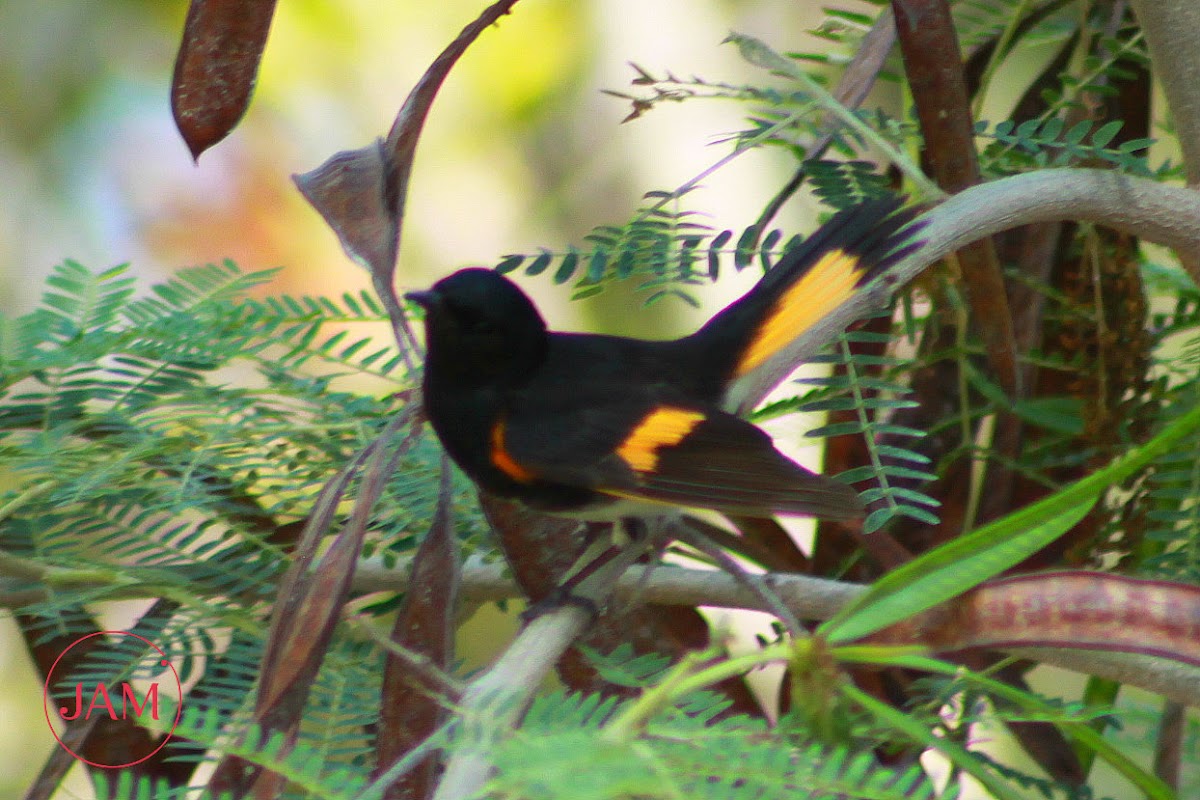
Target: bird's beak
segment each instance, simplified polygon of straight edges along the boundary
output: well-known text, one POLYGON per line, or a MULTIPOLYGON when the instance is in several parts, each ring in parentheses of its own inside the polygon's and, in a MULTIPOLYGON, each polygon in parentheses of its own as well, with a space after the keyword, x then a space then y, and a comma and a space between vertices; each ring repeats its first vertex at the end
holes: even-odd
POLYGON ((438 294, 431 290, 408 292, 404 296, 404 298, 420 306, 428 311, 440 303, 440 298, 438 294))

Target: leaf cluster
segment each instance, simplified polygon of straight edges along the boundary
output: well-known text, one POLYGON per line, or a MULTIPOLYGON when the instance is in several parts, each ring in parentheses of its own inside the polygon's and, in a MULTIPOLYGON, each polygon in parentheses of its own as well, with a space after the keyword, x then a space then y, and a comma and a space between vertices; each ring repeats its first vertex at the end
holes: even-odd
MULTIPOLYGON (((207 761, 214 747, 227 747, 253 696, 271 608, 291 547, 321 488, 403 408, 414 379, 406 358, 378 342, 384 316, 369 293, 334 298, 256 297, 273 273, 245 273, 230 263, 185 270, 141 296, 124 266, 96 273, 70 261, 56 269, 40 306, 26 315, 0 318, 0 562, 0 597, 18 606, 30 645, 62 651, 73 639, 96 630, 92 604, 131 598, 160 598, 130 630, 164 649, 191 690, 184 706, 206 720, 189 743, 181 737, 164 752, 176 760, 207 761)), ((352 769, 372 742, 368 730, 375 721, 382 653, 348 636, 333 643, 310 694, 311 712, 300 739, 322 756, 309 762, 309 770, 352 769)), ((390 563, 412 552, 438 497, 441 450, 427 433, 406 451, 372 517, 364 555, 390 563)), ((56 673, 51 691, 69 693, 74 686, 156 677, 146 671, 147 651, 106 645, 56 673)), ((484 530, 469 483, 460 478, 453 487, 463 547, 479 546, 484 530)), ((352 486, 338 515, 343 521, 357 493, 352 486)))

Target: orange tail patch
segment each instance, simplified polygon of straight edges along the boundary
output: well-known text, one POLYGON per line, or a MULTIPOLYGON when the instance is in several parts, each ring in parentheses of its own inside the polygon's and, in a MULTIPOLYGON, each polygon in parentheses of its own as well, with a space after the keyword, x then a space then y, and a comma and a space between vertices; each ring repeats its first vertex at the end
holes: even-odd
POLYGON ((816 324, 854 294, 865 271, 860 257, 837 248, 822 256, 819 261, 774 302, 767 317, 758 327, 749 345, 736 366, 735 375, 739 377, 755 369, 777 352, 816 324))

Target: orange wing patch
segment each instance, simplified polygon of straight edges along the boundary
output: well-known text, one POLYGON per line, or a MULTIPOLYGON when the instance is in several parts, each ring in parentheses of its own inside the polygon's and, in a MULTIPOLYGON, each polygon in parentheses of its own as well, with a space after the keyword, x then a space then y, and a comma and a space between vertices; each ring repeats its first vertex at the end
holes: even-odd
POLYGON ((638 424, 617 449, 617 453, 633 470, 641 472, 653 472, 657 466, 660 449, 678 444, 706 417, 704 413, 680 408, 662 407, 651 412, 638 424))
POLYGON ((768 316, 759 327, 735 370, 735 375, 740 377, 758 367, 790 342, 809 329, 853 295, 865 270, 859 257, 839 248, 826 254, 776 300, 768 316))
POLYGON ((490 458, 493 464, 504 473, 515 480, 522 483, 530 483, 536 478, 535 474, 515 461, 507 452, 505 444, 505 421, 502 417, 492 427, 490 439, 490 458))

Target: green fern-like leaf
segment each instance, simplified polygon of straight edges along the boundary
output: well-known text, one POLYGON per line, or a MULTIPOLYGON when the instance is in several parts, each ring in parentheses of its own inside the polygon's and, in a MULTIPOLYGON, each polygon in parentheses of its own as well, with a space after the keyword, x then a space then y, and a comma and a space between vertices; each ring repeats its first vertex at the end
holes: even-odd
MULTIPOLYGON (((795 402, 798 410, 821 412, 853 412, 854 420, 827 424, 809 431, 808 436, 862 435, 873 458, 872 465, 838 475, 839 479, 850 483, 875 479, 876 485, 862 492, 863 501, 877 506, 867 517, 864 528, 868 532, 877 530, 897 516, 907 516, 929 524, 936 524, 937 518, 933 511, 940 503, 913 487, 933 480, 937 477, 927 470, 929 458, 899 444, 905 439, 922 437, 926 433, 889 422, 889 412, 913 406, 903 397, 910 391, 905 385, 886 378, 867 377, 859 372, 873 372, 880 367, 898 369, 905 366, 900 360, 886 356, 853 355, 844 347, 840 357, 820 360, 834 360, 843 365, 845 372, 825 377, 801 379, 801 383, 818 388, 795 402)), ((845 335, 844 342, 887 343, 891 337, 866 331, 853 331, 845 335)), ((768 412, 778 413, 777 407, 768 412)))
POLYGON ((991 139, 996 143, 985 150, 984 155, 990 167, 998 172, 1011 172, 1040 167, 1062 167, 1097 159, 1130 174, 1148 177, 1165 175, 1172 168, 1168 163, 1152 170, 1145 154, 1155 141, 1148 139, 1129 140, 1116 148, 1107 147, 1122 126, 1121 120, 1114 120, 1096 128, 1090 121, 1084 120, 1065 130, 1061 118, 1033 119, 1017 125, 1010 121, 1004 121, 991 126, 985 121, 976 122, 975 133, 979 137, 991 139))
POLYGON ((496 751, 496 773, 486 786, 490 797, 549 798, 563 796, 598 799, 618 796, 731 798, 826 798, 851 797, 884 800, 950 798, 958 792, 952 788, 940 794, 918 765, 897 771, 881 767, 871 756, 768 735, 763 722, 743 717, 718 718, 724 704, 712 693, 687 694, 648 722, 644 734, 628 742, 605 736, 605 725, 622 707, 611 700, 557 693, 538 698, 521 728, 496 751))

